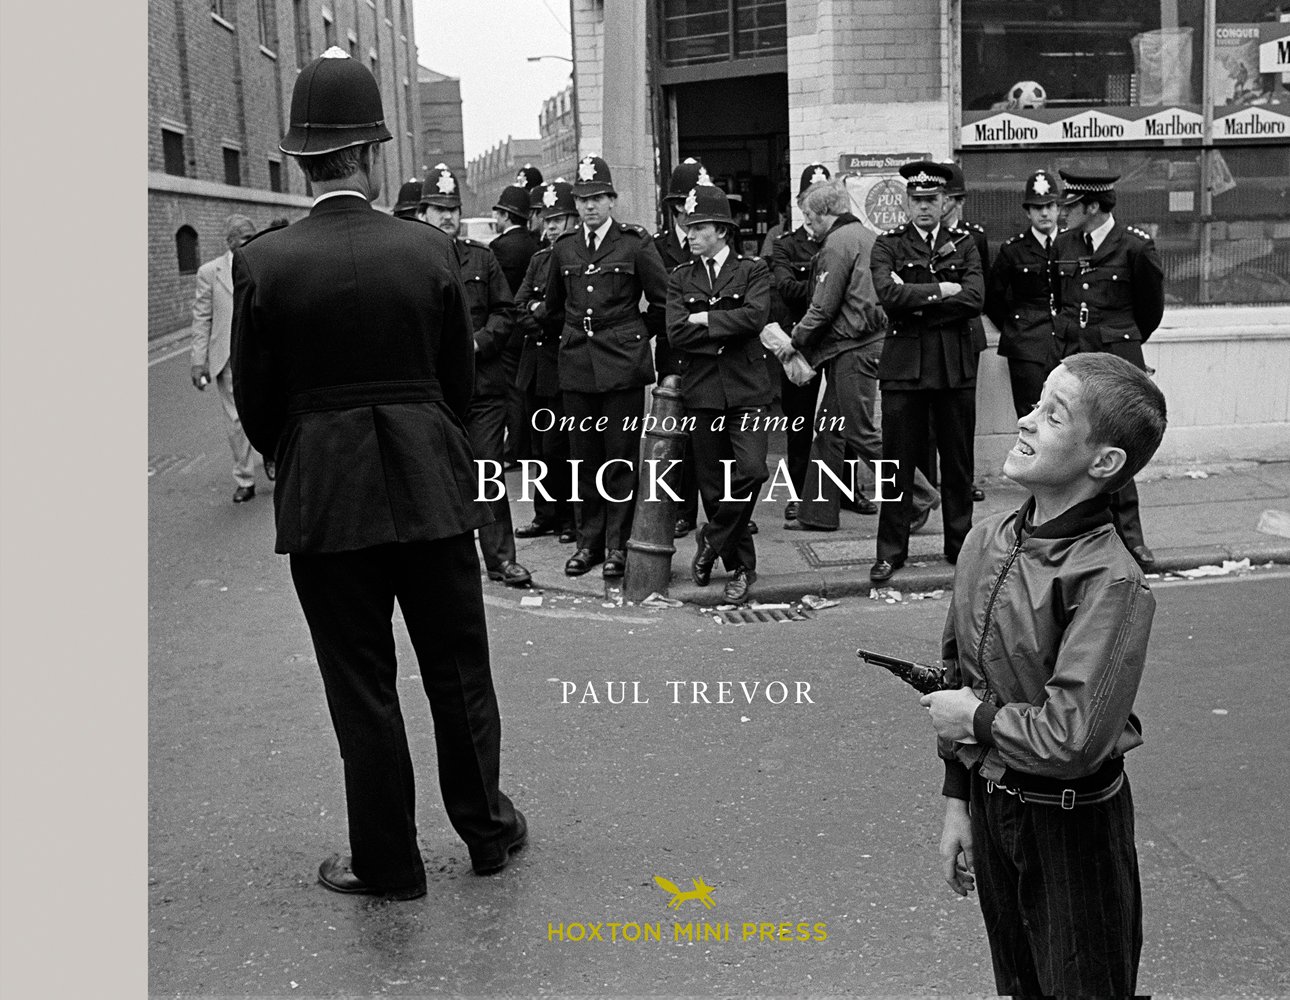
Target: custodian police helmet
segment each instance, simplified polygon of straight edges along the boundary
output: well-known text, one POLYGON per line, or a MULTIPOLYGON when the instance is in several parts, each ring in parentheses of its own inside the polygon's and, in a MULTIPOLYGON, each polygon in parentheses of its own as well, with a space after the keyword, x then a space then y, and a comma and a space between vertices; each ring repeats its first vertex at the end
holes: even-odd
POLYGON ((692 188, 686 197, 683 207, 687 217, 686 226, 710 223, 731 228, 738 228, 732 216, 729 198, 720 188, 710 184, 698 184, 692 188))
POLYGON ((573 192, 573 186, 561 178, 556 181, 541 185, 533 190, 539 193, 539 204, 542 210, 542 219, 547 220, 561 216, 578 215, 573 192))
POLYGON ((530 194, 523 186, 513 185, 505 187, 492 209, 505 212, 522 221, 528 218, 530 210, 530 194))
POLYGON ((290 127, 279 147, 283 152, 298 156, 320 155, 367 143, 388 141, 393 137, 386 127, 380 93, 375 78, 369 70, 338 47, 333 46, 301 70, 294 84, 290 112, 290 127))
POLYGON ((1057 203, 1061 200, 1062 195, 1058 184, 1046 171, 1040 170, 1031 175, 1027 180, 1022 203, 1023 207, 1038 206, 1057 203))
POLYGON ((421 206, 430 205, 447 209, 460 208, 462 203, 459 184, 455 175, 445 163, 438 163, 424 181, 419 202, 421 206))
POLYGON ((396 217, 415 218, 422 189, 422 182, 416 178, 411 178, 400 187, 397 200, 392 212, 396 217))
POLYGON ((603 194, 616 195, 613 184, 609 166, 603 157, 589 155, 582 158, 577 165, 577 172, 573 190, 575 197, 593 197, 603 194))
POLYGON ((825 164, 817 162, 807 165, 801 176, 798 195, 799 199, 815 184, 828 182, 831 178, 830 172, 825 164))
POLYGON ((529 191, 543 183, 543 175, 541 171, 530 163, 526 163, 517 172, 514 184, 529 191))
POLYGON ((697 185, 711 185, 712 181, 706 169, 699 160, 689 157, 675 167, 671 174, 668 192, 664 199, 665 203, 670 204, 679 209, 689 193, 697 185))

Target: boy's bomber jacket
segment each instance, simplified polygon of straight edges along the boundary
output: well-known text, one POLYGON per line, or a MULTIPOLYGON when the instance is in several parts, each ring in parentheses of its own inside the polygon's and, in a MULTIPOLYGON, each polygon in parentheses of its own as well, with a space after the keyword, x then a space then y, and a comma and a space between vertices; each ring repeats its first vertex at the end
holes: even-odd
POLYGON ((1024 787, 1033 778, 1068 781, 1092 775, 1105 763, 1142 743, 1140 723, 1132 711, 1143 669, 1155 604, 1143 574, 1115 532, 1106 494, 1076 505, 1045 524, 1029 527, 1034 498, 1014 513, 994 516, 973 527, 960 553, 951 604, 944 631, 942 657, 952 687, 970 686, 982 701, 974 716, 975 744, 938 739, 938 751, 945 763, 944 795, 967 800, 969 769, 979 766, 982 777, 1005 786, 1024 787))

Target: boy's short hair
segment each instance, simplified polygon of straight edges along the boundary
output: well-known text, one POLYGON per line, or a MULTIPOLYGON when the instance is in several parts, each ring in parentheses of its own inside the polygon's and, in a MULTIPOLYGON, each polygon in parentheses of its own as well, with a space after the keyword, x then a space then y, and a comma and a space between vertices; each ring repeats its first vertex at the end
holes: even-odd
POLYGON ((1166 402, 1162 392, 1143 370, 1117 356, 1106 353, 1081 353, 1063 359, 1062 363, 1081 383, 1080 395, 1090 427, 1089 441, 1101 445, 1109 445, 1122 449, 1126 456, 1125 468, 1104 486, 1103 492, 1112 492, 1125 486, 1149 461, 1159 446, 1167 425, 1166 402))
POLYGON ((850 211, 851 205, 849 194, 839 181, 818 183, 809 188, 802 200, 801 205, 804 211, 808 210, 818 216, 839 216, 850 211))

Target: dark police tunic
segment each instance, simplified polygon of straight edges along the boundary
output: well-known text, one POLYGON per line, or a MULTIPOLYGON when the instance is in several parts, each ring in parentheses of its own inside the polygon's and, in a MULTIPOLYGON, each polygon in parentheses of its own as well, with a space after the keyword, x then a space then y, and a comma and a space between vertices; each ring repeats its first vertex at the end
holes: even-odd
MULTIPOLYGON (((815 239, 804 225, 781 235, 773 241, 770 254, 772 282, 771 318, 791 335, 793 327, 805 316, 810 304, 813 289, 812 274, 813 264, 823 244, 815 239)), ((800 496, 805 490, 821 377, 819 371, 803 386, 794 385, 777 363, 779 370, 781 404, 790 429, 786 433, 787 462, 790 479, 800 496)))
POLYGON ((631 527, 633 501, 621 500, 634 491, 640 431, 624 423, 643 415, 643 387, 655 380, 648 328, 639 308, 642 294, 655 317, 664 310, 667 282, 662 263, 646 229, 612 220, 592 254, 587 245, 585 226, 556 239, 544 297, 548 311, 564 317, 559 350, 559 383, 564 395, 566 415, 580 424, 606 418, 605 432, 574 430, 570 437, 572 456, 583 461, 579 468, 579 547, 598 555, 608 550, 625 550, 631 527), (611 505, 596 488, 596 473, 604 463, 617 459, 626 460, 609 466, 604 477, 605 491, 616 500, 611 505))
POLYGON ((1037 239, 1033 229, 1028 229, 1004 242, 988 274, 985 312, 1000 331, 998 354, 1008 360, 1014 407, 1019 418, 1028 412, 1039 399, 1044 379, 1061 359, 1055 329, 1054 299, 1050 271, 1050 251, 1037 239))
MULTIPOLYGON (((669 226, 653 235, 653 242, 663 264, 666 273, 670 274, 674 269, 690 261, 694 257, 688 248, 688 242, 684 245, 678 237, 674 226, 669 226)), ((660 314, 650 314, 649 321, 654 328, 650 332, 655 338, 655 360, 659 380, 670 374, 679 374, 676 353, 672 348, 667 334, 665 317, 660 314)))
MULTIPOLYGON (((1057 315, 1055 324, 1062 357, 1081 352, 1108 352, 1146 369, 1142 345, 1159 326, 1164 310, 1163 268, 1152 238, 1145 231, 1115 222, 1096 252, 1089 253, 1081 229, 1060 233, 1054 246, 1054 292, 1057 315)), ((1112 496, 1112 511, 1116 527, 1129 550, 1144 544, 1135 482, 1131 482, 1112 496)))
POLYGON ((453 825, 476 855, 494 852, 516 823, 513 805, 498 789, 500 722, 491 676, 479 568, 472 531, 491 520, 485 506, 475 502, 475 477, 470 447, 461 426, 474 385, 471 328, 452 240, 434 227, 413 225, 373 210, 362 196, 343 194, 318 202, 305 219, 255 240, 234 254, 233 356, 235 397, 247 436, 259 451, 276 458, 277 551, 291 553, 291 576, 311 632, 343 760, 353 872, 374 886, 424 885, 424 867, 417 844, 412 767, 394 682, 398 669, 390 614, 397 599, 418 657, 435 718, 442 796, 453 825))
POLYGON ((901 566, 907 556, 910 519, 913 515, 913 472, 918 459, 926 453, 930 422, 934 429, 940 459, 946 556, 953 562, 971 525, 971 452, 974 438, 977 353, 971 321, 980 315, 984 300, 984 281, 979 253, 972 232, 964 227, 939 227, 934 250, 914 224, 907 223, 878 237, 871 255, 871 269, 878 298, 891 320, 878 370, 882 395, 884 458, 897 460, 895 485, 888 492, 902 495, 901 501, 881 504, 877 557, 901 566), (937 287, 941 281, 960 283, 961 292, 945 300, 937 287))
MULTIPOLYGON (((515 384, 522 348, 522 336, 512 338, 502 353, 502 363, 507 381, 506 440, 505 452, 507 460, 530 457, 532 450, 530 437, 529 414, 525 407, 523 391, 515 384)), ((512 296, 518 291, 532 257, 539 248, 539 241, 525 226, 518 226, 496 236, 488 246, 500 265, 512 296)))
POLYGON ((727 569, 756 567, 754 540, 747 530, 761 486, 770 477, 766 464, 768 434, 764 422, 773 394, 764 348, 758 336, 768 320, 770 305, 770 269, 761 258, 742 256, 730 250, 713 287, 705 263, 697 257, 675 269, 669 277, 667 308, 668 335, 679 354, 682 392, 688 414, 696 416, 697 425, 692 435, 697 480, 707 520, 706 539, 720 554, 727 569), (724 476, 723 458, 733 459, 730 496, 750 498, 745 501, 723 502, 724 476), (708 326, 688 322, 692 313, 708 311, 708 326), (712 426, 724 416, 724 428, 712 426))

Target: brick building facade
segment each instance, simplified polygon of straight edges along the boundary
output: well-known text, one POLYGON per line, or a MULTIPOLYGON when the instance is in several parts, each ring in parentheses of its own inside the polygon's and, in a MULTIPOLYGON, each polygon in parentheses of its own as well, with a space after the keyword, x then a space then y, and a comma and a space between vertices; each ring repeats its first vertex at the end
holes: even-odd
POLYGON ((466 169, 467 189, 463 194, 463 217, 488 217, 501 192, 505 187, 514 183, 516 172, 528 162, 536 166, 547 176, 547 170, 543 160, 543 144, 541 139, 516 139, 509 137, 469 162, 466 169))
POLYGON ((387 125, 395 139, 383 146, 383 191, 378 206, 388 207, 402 179, 418 171, 419 110, 414 88, 416 58, 410 2, 398 0, 149 0, 148 146, 149 194, 149 339, 165 335, 189 324, 196 266, 224 251, 221 226, 229 213, 242 213, 262 227, 275 218, 299 219, 311 204, 306 179, 295 163, 276 148, 288 125, 291 91, 299 68, 332 45, 339 45, 374 71, 382 92, 387 125))
POLYGON ((542 148, 541 168, 546 179, 553 180, 558 177, 564 177, 572 183, 578 158, 578 148, 574 108, 573 89, 571 85, 544 101, 539 118, 539 132, 542 148))
POLYGON ((440 73, 423 66, 417 66, 417 76, 421 126, 420 159, 419 171, 408 174, 424 178, 437 163, 444 162, 461 176, 465 171, 465 162, 460 79, 440 73))

